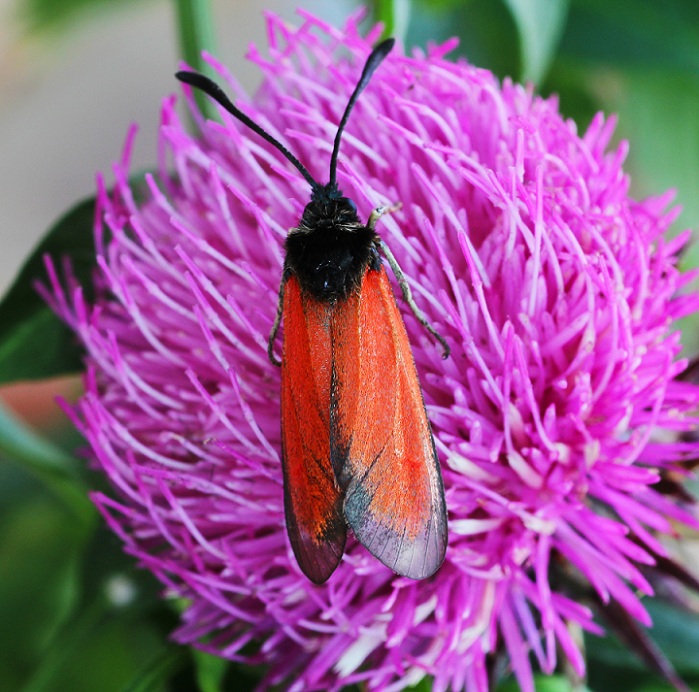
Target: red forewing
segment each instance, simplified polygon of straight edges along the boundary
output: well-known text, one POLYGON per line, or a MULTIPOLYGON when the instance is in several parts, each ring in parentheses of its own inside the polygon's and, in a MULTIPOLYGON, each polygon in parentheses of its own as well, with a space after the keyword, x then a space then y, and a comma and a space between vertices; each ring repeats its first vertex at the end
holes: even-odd
POLYGON ((434 573, 443 562, 447 540, 446 512, 441 475, 408 338, 385 271, 382 267, 365 273, 360 287, 335 307, 332 317, 331 452, 333 467, 344 497, 343 507, 345 519, 359 541, 377 558, 396 573, 416 579, 424 578, 434 573))
POLYGON ((302 293, 296 278, 290 277, 285 285, 283 311, 285 326, 282 365, 281 408, 282 450, 286 523, 291 544, 300 568, 315 583, 323 583, 336 568, 343 554, 346 540, 346 526, 342 512, 342 497, 331 465, 329 433, 330 417, 331 350, 330 323, 332 309, 329 304, 307 299, 302 293))
POLYGON ((292 547, 302 571, 317 584, 326 580, 341 560, 349 524, 359 542, 394 572, 417 580, 432 575, 443 561, 447 540, 446 512, 441 476, 409 342, 384 268, 366 270, 359 285, 346 296, 334 301, 317 300, 301 291, 295 276, 286 281, 283 310, 285 324, 281 401, 286 520, 292 547))

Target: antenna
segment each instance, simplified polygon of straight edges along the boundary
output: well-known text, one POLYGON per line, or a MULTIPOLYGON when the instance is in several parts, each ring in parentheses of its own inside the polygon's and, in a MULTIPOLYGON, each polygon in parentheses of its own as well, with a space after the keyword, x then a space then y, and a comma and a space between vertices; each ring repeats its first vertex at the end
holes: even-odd
POLYGON ((202 74, 190 71, 179 71, 175 75, 180 81, 199 89, 211 97, 232 115, 280 151, 290 163, 296 167, 310 185, 313 193, 312 197, 329 193, 337 194, 336 173, 341 137, 347 123, 350 114, 359 96, 366 87, 374 72, 392 49, 396 39, 388 38, 375 47, 367 59, 359 80, 348 102, 336 133, 330 163, 329 182, 324 187, 315 181, 309 172, 293 154, 283 145, 236 107, 218 85, 210 79, 202 74))
POLYGON ((332 189, 337 188, 336 181, 337 162, 338 158, 340 142, 342 134, 349 118, 350 113, 362 91, 366 88, 374 72, 392 49, 395 43, 395 38, 388 38, 375 47, 367 59, 363 71, 355 89, 349 100, 339 125, 335 138, 330 164, 329 182, 325 188, 332 189))
POLYGON ((271 144, 283 154, 299 171, 308 182, 313 191, 321 187, 313 178, 308 171, 290 151, 235 106, 219 86, 209 78, 199 73, 187 71, 179 71, 175 75, 180 81, 200 89, 216 101, 231 114, 260 136, 271 144))

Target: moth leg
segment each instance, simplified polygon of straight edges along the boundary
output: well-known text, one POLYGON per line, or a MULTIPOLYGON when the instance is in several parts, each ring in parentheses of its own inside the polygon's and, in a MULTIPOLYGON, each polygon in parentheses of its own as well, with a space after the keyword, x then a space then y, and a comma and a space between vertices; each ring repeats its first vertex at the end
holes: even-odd
POLYGON ((367 223, 368 228, 373 231, 379 218, 385 214, 390 213, 397 211, 402 207, 402 203, 398 202, 398 203, 391 205, 378 207, 372 211, 372 212, 367 223))
MULTIPOLYGON (((440 343, 443 348, 442 358, 447 359, 450 354, 450 348, 443 336, 430 324, 427 318, 414 301, 410 288, 404 275, 398 263, 390 249, 384 241, 379 238, 378 242, 382 251, 388 262, 397 280, 401 290, 403 298, 410 308, 416 318, 425 329, 440 343)), ((392 211, 394 208, 379 208, 372 213, 369 223, 371 224, 372 219, 378 212, 377 218, 386 211, 392 211)))
POLYGON ((282 275, 278 295, 277 311, 275 319, 268 341, 268 357, 271 363, 277 367, 281 367, 281 361, 277 359, 274 353, 274 343, 281 323, 283 311, 284 291, 286 282, 288 279, 288 272, 286 269, 282 275))

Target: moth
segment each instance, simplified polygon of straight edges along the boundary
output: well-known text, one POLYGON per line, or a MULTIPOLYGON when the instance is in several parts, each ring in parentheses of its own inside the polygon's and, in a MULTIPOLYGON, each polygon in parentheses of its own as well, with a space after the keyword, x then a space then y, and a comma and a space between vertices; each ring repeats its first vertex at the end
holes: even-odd
POLYGON ((329 579, 343 557, 349 528, 367 550, 396 574, 419 580, 433 575, 443 562, 447 544, 447 517, 442 477, 407 334, 381 257, 385 257, 397 278, 403 297, 421 324, 442 344, 446 358, 450 349, 416 305, 406 281, 392 253, 374 230, 379 217, 397 207, 376 208, 365 224, 360 221, 355 203, 343 195, 336 182, 340 140, 354 105, 377 68, 393 48, 394 39, 386 39, 371 52, 340 121, 334 141, 327 184, 319 184, 289 150, 238 109, 215 83, 197 72, 177 72, 178 79, 205 92, 222 107, 273 146, 299 171, 311 187, 310 199, 297 226, 288 232, 276 316, 267 347, 271 363, 281 367, 281 427, 285 517, 289 540, 301 571, 318 585, 329 579), (275 340, 282 321, 284 325, 281 362, 274 354, 275 340))

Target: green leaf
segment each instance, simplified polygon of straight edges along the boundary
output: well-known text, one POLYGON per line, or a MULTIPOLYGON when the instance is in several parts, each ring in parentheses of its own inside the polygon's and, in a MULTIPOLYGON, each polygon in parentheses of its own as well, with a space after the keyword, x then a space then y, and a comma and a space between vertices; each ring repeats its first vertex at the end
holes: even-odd
MULTIPOLYGON (((534 689, 538 692, 585 692, 588 688, 581 686, 573 687, 568 679, 562 675, 554 675, 536 674, 534 677, 534 689)), ((516 680, 511 676, 507 681, 497 685, 496 692, 517 692, 522 689, 516 680)))
POLYGON ((60 320, 47 305, 31 307, 23 320, 0 329, 0 384, 16 381, 46 379, 58 375, 78 372, 82 366, 81 352, 76 343, 74 334, 60 320))
MULTIPOLYGON (((665 680, 648 670, 646 663, 642 661, 627 647, 621 644, 615 636, 603 637, 585 636, 590 688, 598 692, 615 692, 620 689, 646 692, 672 689, 665 680)), ((693 689, 699 689, 693 684, 699 679, 699 660, 696 653, 699 649, 699 616, 687 609, 680 609, 654 597, 644 601, 654 623, 647 633, 667 657, 674 668, 693 689)))
POLYGON ((543 80, 553 59, 565 26, 570 0, 504 0, 516 23, 519 35, 521 68, 520 79, 540 84, 543 80))
POLYGON ((699 615, 688 610, 679 608, 657 599, 652 599, 645 602, 653 621, 653 627, 648 632, 670 660, 677 671, 682 675, 699 676, 699 628, 699 615))
POLYGON ((642 196, 660 193, 671 187, 678 190, 678 202, 683 206, 683 213, 678 222, 679 227, 699 227, 699 130, 697 118, 699 111, 699 81, 697 77, 663 71, 634 70, 621 77, 621 88, 616 89, 609 100, 619 113, 619 129, 621 137, 628 138, 631 144, 628 165, 634 175, 635 191, 642 196))
POLYGON ((53 313, 36 291, 34 282, 47 280, 43 257, 48 254, 59 260, 64 256, 70 257, 76 278, 85 285, 89 285, 90 274, 95 264, 93 230, 95 199, 91 198, 79 203, 54 225, 32 253, 0 304, 0 383, 29 379, 42 379, 79 371, 81 367, 81 351, 73 334, 53 313))
POLYGON ((86 525, 92 525, 97 513, 87 497, 87 489, 80 477, 80 468, 75 458, 71 456, 52 443, 38 435, 0 405, 0 455, 16 463, 41 481, 64 501, 69 511, 86 525))
POLYGON ((54 474, 74 479, 78 477, 79 465, 76 459, 30 429, 8 411, 0 403, 0 453, 13 459, 21 461, 24 466, 54 474))
POLYGON ((433 677, 426 675, 416 684, 406 688, 409 692, 430 692, 433 688, 433 677))
POLYGON ((45 656, 36 662, 29 680, 22 689, 26 692, 39 692, 69 690, 98 690, 102 692, 167 690, 166 681, 186 659, 185 652, 164 644, 161 636, 145 619, 135 620, 124 613, 108 611, 99 603, 93 603, 77 615, 55 640, 45 656))
MULTIPOLYGON (((82 287, 87 302, 93 301, 92 276, 96 263, 93 229, 96 204, 95 197, 90 197, 78 203, 52 226, 26 261, 12 285, 0 303, 0 384, 21 380, 43 379, 82 371, 82 349, 72 332, 47 306, 36 290, 36 282, 46 284, 48 279, 43 257, 50 255, 58 265, 66 258, 70 261, 73 276, 82 287)), ((147 171, 139 171, 128 179, 134 199, 138 204, 148 198, 149 192, 145 182, 147 171)))
POLYGON ((121 692, 150 692, 169 688, 167 681, 185 664, 187 651, 184 647, 165 646, 146 661, 142 668, 127 685, 123 687, 121 692))
POLYGON ((691 73, 699 72, 699 4, 694 0, 616 0, 573 0, 569 18, 561 45, 561 53, 588 61, 594 60, 609 66, 637 66, 678 69, 691 73))
POLYGON ((0 685, 5 689, 24 689, 25 678, 50 647, 50 643, 79 598, 76 576, 80 550, 85 541, 86 532, 64 510, 48 497, 31 492, 31 485, 8 507, 3 508, 0 526, 0 654, 0 669, 3 673, 0 685))
POLYGON ((438 43, 458 35, 460 42, 458 48, 448 56, 450 60, 464 55, 471 64, 489 69, 500 77, 516 75, 519 71, 518 40, 517 28, 511 14, 502 2, 490 0, 421 0, 414 3, 407 44, 423 46, 429 42, 438 43))
MULTIPOLYGON (((674 230, 699 228, 699 158, 699 128, 697 124, 699 109, 699 80, 696 76, 662 70, 635 70, 615 76, 608 88, 604 88, 604 80, 599 80, 599 92, 611 109, 619 113, 618 135, 631 143, 627 166, 631 174, 633 195, 638 198, 661 193, 671 188, 678 190, 675 202, 682 207, 682 213, 674 225, 674 230)), ((687 354, 699 352, 699 327, 697 316, 693 315, 682 320, 683 342, 687 354)), ((695 242, 684 251, 681 264, 685 268, 699 266, 699 245, 695 242)))
POLYGON ((224 688, 223 684, 228 668, 232 664, 227 660, 192 648, 192 655, 195 663, 196 677, 200 692, 221 692, 224 688))
MULTIPOLYGON (((99 524, 82 547, 75 575, 77 597, 70 612, 28 672, 28 679, 21 688, 27 692, 45 692, 49 690, 99 690, 103 692, 130 690, 169 690, 166 681, 179 671, 188 660, 187 650, 164 643, 165 637, 175 626, 176 618, 168 606, 160 597, 161 586, 148 571, 136 569, 133 557, 125 554, 121 541, 103 524, 99 524)), ((45 573, 36 578, 50 581, 52 574, 45 573)), ((181 689, 194 689, 191 684, 181 689)))

